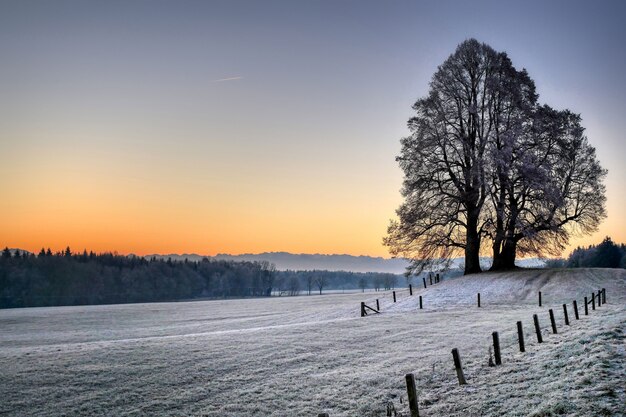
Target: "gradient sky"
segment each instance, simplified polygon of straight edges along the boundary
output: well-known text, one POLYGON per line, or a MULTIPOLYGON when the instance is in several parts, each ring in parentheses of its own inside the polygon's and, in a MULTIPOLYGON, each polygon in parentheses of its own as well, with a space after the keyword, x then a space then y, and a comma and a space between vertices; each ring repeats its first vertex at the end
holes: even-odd
POLYGON ((472 36, 508 53, 517 67, 525 67, 536 82, 541 102, 581 113, 587 133, 609 175, 607 180, 608 218, 594 236, 573 240, 572 245, 599 242, 605 234, 626 243, 626 138, 626 1, 502 2, 454 1, 306 1, 18 1, 0 1, 0 245, 37 251, 41 246, 143 254, 196 252, 204 254, 279 251, 389 256, 381 241, 399 203, 402 175, 395 161, 414 101, 427 93, 430 76, 461 41, 472 36))

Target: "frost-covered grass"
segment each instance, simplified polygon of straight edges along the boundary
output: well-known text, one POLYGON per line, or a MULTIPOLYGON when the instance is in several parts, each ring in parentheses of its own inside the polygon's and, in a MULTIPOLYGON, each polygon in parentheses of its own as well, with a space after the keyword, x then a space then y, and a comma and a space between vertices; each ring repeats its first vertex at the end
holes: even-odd
POLYGON ((384 416, 386 403, 391 402, 399 412, 407 414, 404 375, 411 371, 417 378, 421 416, 485 416, 616 415, 625 414, 625 372, 626 274, 623 270, 532 270, 503 274, 485 274, 446 281, 424 290, 417 282, 413 298, 406 290, 398 291, 398 302, 393 304, 390 293, 358 293, 243 300, 3 310, 0 315, 0 415, 97 415, 314 416, 323 411, 333 416, 384 416), (606 287, 608 304, 583 317, 582 296, 606 287), (500 331, 503 366, 488 367, 491 331, 500 331), (458 387, 449 351, 455 346, 462 355, 468 386, 458 387), (376 296, 381 298, 383 314, 359 318, 359 301, 374 305, 376 296), (515 323, 523 320, 527 353, 518 352, 515 323), (539 314, 545 342, 537 345, 531 320, 534 313, 539 314), (559 335, 551 334, 547 308, 555 308, 559 335), (562 303, 568 303, 572 326, 563 325, 562 303), (573 298, 579 301, 581 320, 575 321, 571 305, 573 298), (483 308, 476 308, 476 292, 481 292, 483 308), (418 294, 424 297, 424 310, 417 310, 418 294), (543 292, 543 307, 537 307, 537 293, 543 292))

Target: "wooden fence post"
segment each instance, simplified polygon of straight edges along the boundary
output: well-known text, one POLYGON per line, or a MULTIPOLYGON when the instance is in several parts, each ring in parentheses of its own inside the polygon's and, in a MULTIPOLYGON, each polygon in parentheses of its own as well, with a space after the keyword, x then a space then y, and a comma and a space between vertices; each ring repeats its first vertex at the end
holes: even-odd
POLYGON ((436 275, 436 283, 439 283, 440 281, 440 277, 438 272, 436 275))
POLYGON ((419 299, 419 309, 422 309, 423 308, 422 297, 420 294, 419 299))
POLYGON ((584 299, 584 312, 585 316, 588 315, 588 297, 585 296, 584 299))
POLYGON ((396 303, 396 293, 397 292, 393 291, 393 302, 396 303))
POLYGON ((557 334, 556 322, 555 321, 554 314, 552 309, 549 309, 549 313, 551 324, 552 330, 554 334, 557 334))
POLYGON ((361 317, 364 317, 366 315, 365 306, 365 302, 361 302, 361 317))
POLYGON ((538 294, 539 301, 539 305, 541 308, 542 304, 542 293, 540 290, 538 294))
POLYGON ((520 352, 525 352, 524 340, 524 336, 523 332, 522 323, 521 321, 517 321, 517 329, 519 345, 520 352))
POLYGON ((409 292, 411 297, 413 295, 413 291, 412 286, 413 285, 409 284, 409 292))
POLYGON ((575 319, 578 320, 579 320, 579 314, 578 310, 577 301, 575 300, 573 300, 573 304, 575 319))
POLYGON ((592 310, 595 310, 595 294, 593 291, 592 294, 591 300, 592 306, 592 310))
POLYGON ((418 402, 416 387, 415 379, 413 373, 408 373, 405 377, 407 388, 408 400, 410 412, 410 417, 419 417, 418 402))
POLYGON ((494 351, 495 364, 497 365, 501 365, 501 356, 499 338, 498 332, 493 332, 492 335, 494 351))
POLYGON ((570 325, 568 316, 567 305, 565 304, 563 304, 563 308, 564 314, 565 323, 566 325, 570 325))
POLYGON ((318 417, 329 417, 329 414, 327 413, 320 413, 319 412, 318 417))
POLYGON ((602 288, 602 303, 605 304, 606 304, 606 289, 604 288, 602 288))
POLYGON ((431 287, 433 284, 432 275, 429 276, 430 283, 431 287))
POLYGON ((601 291, 602 290, 598 290, 597 298, 598 300, 598 306, 599 308, 602 304, 601 295, 602 294, 601 291))
POLYGON ((480 293, 478 293, 477 296, 477 305, 480 309, 481 305, 481 302, 480 293))
POLYGON ((376 302, 377 310, 380 311, 379 299, 376 299, 376 302))
POLYGON ((425 290, 427 287, 426 283, 426 279, 424 276, 423 279, 423 283, 425 290))
POLYGON ((536 332, 537 339, 538 343, 542 343, 543 342, 541 333, 541 329, 539 323, 538 318, 536 314, 534 314, 533 317, 534 324, 536 332))
POLYGON ((457 375, 459 383, 459 385, 463 385, 467 383, 464 376, 460 357, 457 348, 453 348, 452 352, 455 368, 457 375))

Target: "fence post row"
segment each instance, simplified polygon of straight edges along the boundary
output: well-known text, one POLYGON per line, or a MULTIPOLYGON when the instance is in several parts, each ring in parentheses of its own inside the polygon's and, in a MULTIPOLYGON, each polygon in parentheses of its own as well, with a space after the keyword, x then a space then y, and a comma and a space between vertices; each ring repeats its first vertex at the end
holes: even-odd
POLYGON ((501 356, 499 338, 498 332, 493 332, 492 335, 493 340, 494 352, 495 364, 497 365, 501 365, 501 356))
POLYGON ((410 411, 410 417, 419 417, 418 403, 416 387, 415 378, 412 373, 408 373, 405 377, 407 389, 409 407, 410 411))
MULTIPOLYGON (((417 394, 414 374, 410 373, 405 376, 406 381, 408 398, 411 417, 419 417, 417 394)), ((460 356, 457 348, 453 348, 452 354, 459 385, 464 385, 466 382, 462 367, 460 356)), ((492 333, 495 363, 497 365, 501 365, 501 352, 498 331, 492 333)), ((517 329, 519 346, 520 352, 525 352, 524 334, 521 320, 517 322, 517 329)), ((533 318, 538 344, 543 342, 540 325, 537 314, 533 314, 533 318)), ((603 288, 597 292, 598 304, 599 308, 603 302, 606 303, 606 290, 603 288)), ((549 308, 549 314, 553 333, 557 335, 557 329, 553 310, 549 308)), ((563 304, 564 319, 566 325, 570 325, 567 308, 567 304, 563 304)), ((573 306, 575 319, 579 320, 577 301, 573 299, 573 306)), ((365 302, 361 302, 361 318, 366 315, 366 309, 365 302)), ((585 315, 588 315, 588 298, 584 296, 584 305, 585 315)), ((596 293, 592 292, 591 302, 593 311, 595 309, 595 301, 596 293)), ((419 309, 423 308, 422 296, 420 294, 419 299, 419 309)), ((317 417, 329 417, 329 413, 319 413, 317 417)), ((478 308, 481 306, 480 293, 477 293, 478 308)), ((542 305, 541 291, 539 291, 539 306, 542 305)), ((379 300, 376 299, 377 310, 380 310, 379 300)), ((393 291, 394 304, 396 301, 396 292, 393 291)), ((412 295, 412 285, 409 284, 410 295, 412 295)), ((426 280, 423 278, 424 287, 426 288, 426 280)), ((439 274, 437 274, 435 282, 438 282, 439 274)))
MULTIPOLYGON (((410 417, 419 417, 418 401, 414 374, 410 373, 405 375, 410 413, 410 417)), ((457 348, 453 348, 452 354, 459 385, 464 385, 466 382, 462 367, 460 356, 457 348)), ((501 365, 501 352, 498 331, 492 333, 495 363, 497 365, 501 365)), ((525 352, 524 334, 521 320, 517 322, 517 332, 520 352, 525 352)), ((540 326, 537 314, 533 314, 533 320, 538 343, 543 343, 540 326)), ((597 292, 598 304, 599 308, 603 302, 606 303, 606 290, 603 288, 597 292)), ((549 308, 549 314, 553 333, 557 335, 557 329, 553 310, 549 308)), ((570 325, 567 308, 567 304, 563 304, 564 319, 566 325, 570 325)), ((573 299, 573 306, 575 319, 579 320, 577 301, 573 299)), ((584 309, 585 315, 588 315, 588 298, 584 296, 584 309)), ((367 315, 366 311, 365 302, 361 302, 361 317, 367 315)), ((594 311, 596 294, 592 292, 591 303, 594 311)), ((422 296, 420 294, 419 299, 419 309, 423 308, 422 296)), ((477 293, 477 299, 478 307, 481 307, 480 293, 477 293)), ((329 413, 320 413, 317 417, 329 417, 329 413)), ((542 305, 541 291, 539 291, 539 306, 542 305)), ((379 300, 376 299, 377 310, 380 310, 379 300)), ((412 294, 412 285, 409 284, 409 290, 411 296, 412 294)), ((393 291, 394 302, 396 302, 396 292, 393 291)), ((423 278, 424 287, 426 288, 426 280, 423 278)), ((438 282, 439 274, 437 274, 435 282, 438 282)))
POLYGON ((517 329, 519 345, 520 352, 525 352, 524 340, 524 336, 523 332, 522 323, 521 321, 517 321, 517 329))
POLYGON ((554 334, 557 334, 556 322, 555 321, 554 314, 552 309, 549 309, 549 313, 551 324, 552 330, 554 334))
POLYGON ((457 375, 459 383, 459 385, 463 385, 467 383, 466 382, 463 372, 461 362, 457 347, 452 349, 452 354, 457 375))
POLYGON ((537 339, 538 343, 542 343, 543 341, 541 333, 541 329, 539 323, 538 318, 536 314, 535 315, 534 313, 533 318, 537 339))

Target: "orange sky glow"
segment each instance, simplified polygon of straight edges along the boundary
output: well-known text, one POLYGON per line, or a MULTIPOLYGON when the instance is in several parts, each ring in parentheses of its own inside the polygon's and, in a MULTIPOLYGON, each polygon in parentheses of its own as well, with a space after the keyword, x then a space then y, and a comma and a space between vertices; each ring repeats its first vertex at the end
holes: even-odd
POLYGON ((37 252, 42 248, 105 251, 143 255, 157 253, 235 254, 280 251, 310 253, 390 256, 381 242, 400 202, 402 175, 396 161, 414 100, 427 94, 431 75, 461 41, 471 36, 509 54, 515 66, 525 67, 536 83, 541 102, 580 113, 591 144, 596 147, 601 164, 607 168, 608 217, 593 235, 573 238, 564 256, 575 246, 599 243, 607 234, 617 242, 626 242, 625 190, 626 120, 623 26, 616 4, 597 7, 590 3, 565 8, 542 1, 534 7, 512 6, 507 19, 491 15, 497 8, 475 3, 459 3, 451 14, 437 2, 375 3, 353 8, 342 2, 249 2, 244 9, 233 2, 197 2, 180 8, 169 1, 152 8, 141 2, 102 2, 95 5, 15 2, 0 11, 0 245, 37 252))

